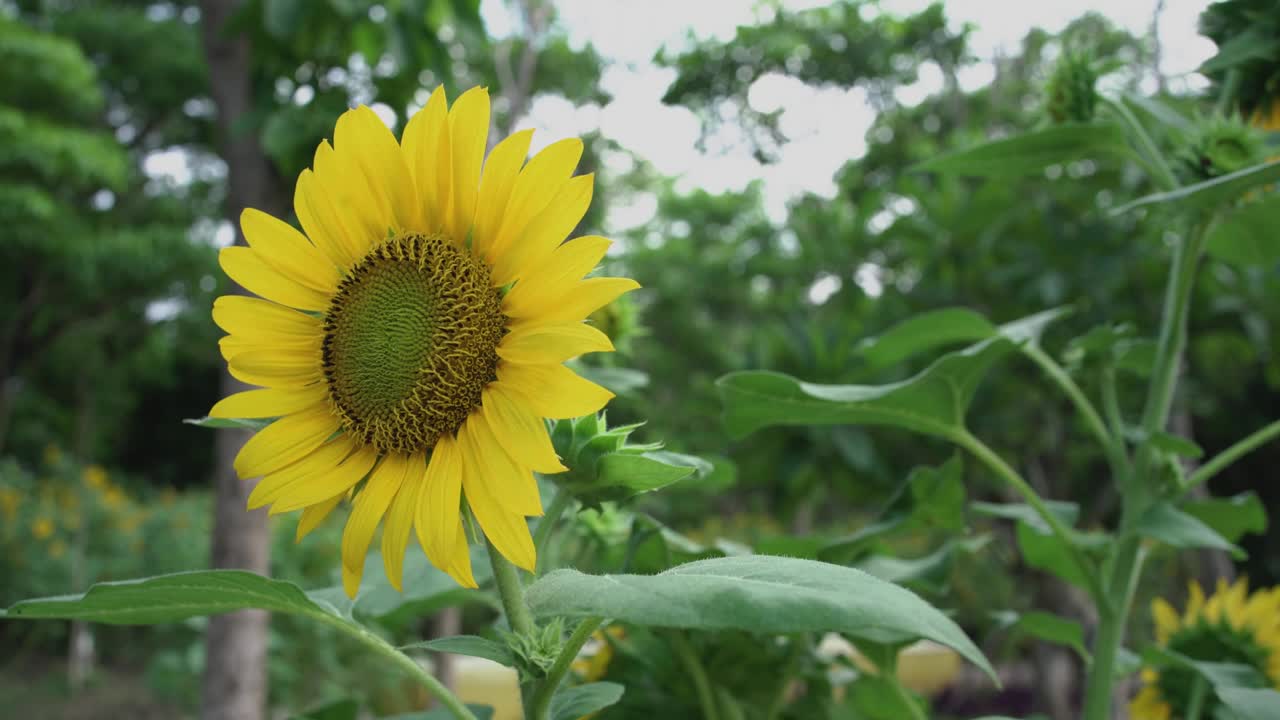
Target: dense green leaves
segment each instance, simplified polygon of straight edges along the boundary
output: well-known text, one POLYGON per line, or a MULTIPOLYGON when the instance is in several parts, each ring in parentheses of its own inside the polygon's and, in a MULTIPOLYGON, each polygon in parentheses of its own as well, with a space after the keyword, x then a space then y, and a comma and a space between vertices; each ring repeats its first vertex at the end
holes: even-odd
POLYGON ((1219 688, 1216 692, 1219 699, 1231 712, 1224 720, 1273 720, 1280 711, 1280 691, 1272 689, 1228 688, 1219 688))
POLYGON ((1262 200, 1245 205, 1222 218, 1211 230, 1206 240, 1205 252, 1217 259, 1246 267, 1253 266, 1270 267, 1280 261, 1280 236, 1275 229, 1280 226, 1280 197, 1273 195, 1262 200))
POLYGON ((909 591, 854 569, 814 561, 766 556, 743 556, 704 560, 676 567, 656 575, 588 575, 572 570, 557 570, 538 580, 528 589, 527 598, 536 616, 605 617, 645 625, 713 630, 734 629, 768 633, 787 633, 832 630, 878 642, 901 642, 923 637, 949 646, 990 673, 990 664, 954 622, 909 591))
POLYGON ((918 164, 916 169, 944 173, 952 173, 980 177, 1002 177, 1026 175, 1040 172, 1050 165, 1078 160, 1108 157, 1124 157, 1132 154, 1122 129, 1113 124, 1062 124, 1024 133, 1008 138, 976 145, 941 155, 918 164))

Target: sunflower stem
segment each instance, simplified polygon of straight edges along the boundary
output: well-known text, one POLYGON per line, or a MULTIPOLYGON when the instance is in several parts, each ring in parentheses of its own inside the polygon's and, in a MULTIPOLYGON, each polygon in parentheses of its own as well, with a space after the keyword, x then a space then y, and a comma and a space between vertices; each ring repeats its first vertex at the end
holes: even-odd
POLYGON ((517 569, 486 538, 486 545, 497 588, 508 624, 513 632, 522 636, 531 637, 537 629, 524 599, 523 587, 517 569))
POLYGON ((546 676, 537 686, 530 701, 529 720, 544 720, 548 717, 551 701, 582 647, 603 622, 602 617, 588 617, 581 621, 564 645, 546 676))
POLYGON ((669 636, 672 647, 679 660, 683 663, 694 684, 704 720, 720 720, 718 705, 705 669, 683 630, 676 629, 671 631, 669 636))
POLYGON ((562 515, 574 501, 572 494, 561 488, 556 493, 551 503, 540 520, 534 534, 534 541, 536 552, 535 576, 540 574, 544 565, 544 556, 547 545, 562 515))
POLYGON ((1203 676, 1196 675, 1191 691, 1186 716, 1186 720, 1200 720, 1207 693, 1207 684, 1203 676))

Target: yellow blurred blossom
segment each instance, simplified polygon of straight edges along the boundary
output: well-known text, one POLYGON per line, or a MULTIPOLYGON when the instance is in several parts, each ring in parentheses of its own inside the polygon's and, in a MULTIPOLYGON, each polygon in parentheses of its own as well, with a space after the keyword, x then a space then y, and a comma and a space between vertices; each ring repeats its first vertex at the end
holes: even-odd
POLYGON ((92 464, 85 467, 82 472, 82 478, 85 484, 89 487, 100 490, 107 486, 108 476, 104 468, 96 464, 92 464))
POLYGON ((61 558, 66 552, 67 548, 66 543, 59 539, 54 541, 50 546, 49 551, 49 557, 56 559, 61 558))
POLYGON ((55 527, 52 521, 44 516, 36 520, 32 526, 32 533, 35 538, 39 540, 43 540, 48 538, 54 533, 55 527))

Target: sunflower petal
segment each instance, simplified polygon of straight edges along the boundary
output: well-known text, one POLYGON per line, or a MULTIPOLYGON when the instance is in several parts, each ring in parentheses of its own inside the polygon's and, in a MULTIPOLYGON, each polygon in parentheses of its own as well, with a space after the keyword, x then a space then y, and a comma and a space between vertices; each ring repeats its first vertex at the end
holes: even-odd
POLYGON ((579 321, 572 321, 535 325, 529 324, 518 326, 503 338, 497 349, 498 356, 513 362, 531 364, 557 364, 586 353, 614 351, 614 347, 608 336, 596 328, 579 321))
POLYGON ((361 231, 354 217, 348 219, 345 213, 339 211, 323 185, 312 170, 304 168, 299 177, 295 188, 294 209, 307 236, 311 238, 319 249, 340 269, 347 269, 359 262, 364 253, 363 246, 367 243, 358 241, 361 231))
POLYGON ((445 234, 460 241, 466 238, 473 225, 482 164, 490 120, 490 103, 487 89, 478 87, 465 91, 454 103, 448 115, 449 132, 452 143, 452 211, 445 234))
POLYGON ((267 263, 282 275, 307 288, 331 295, 335 292, 339 281, 339 274, 334 264, 304 236, 290 225, 264 212, 249 208, 243 211, 240 218, 241 228, 250 247, 267 263))
POLYGON ((288 306, 305 310, 320 311, 327 309, 330 297, 326 294, 304 286, 284 276, 269 265, 252 248, 237 246, 222 248, 219 254, 219 264, 230 278, 247 290, 263 298, 288 306))
POLYGON ((565 183, 547 205, 523 230, 498 258, 493 270, 495 285, 502 286, 526 274, 532 265, 544 259, 556 249, 582 220, 592 200, 594 174, 576 176, 565 183))
POLYGON ((229 368, 247 377, 255 378, 254 383, 274 388, 285 387, 298 388, 319 382, 322 378, 319 346, 305 350, 249 350, 237 354, 228 362, 229 368))
POLYGON ((463 587, 472 588, 478 588, 472 568, 469 544, 463 527, 461 523, 456 526, 455 537, 448 555, 450 561, 445 571, 457 582, 463 587))
POLYGON ((340 493, 329 499, 318 504, 304 508, 298 523, 295 535, 295 542, 299 542, 307 535, 318 527, 332 512, 344 497, 346 493, 340 493))
MULTIPOLYGON (((534 414, 522 397, 511 393, 500 383, 492 383, 483 391, 481 406, 488 427, 496 438, 501 438, 502 444, 517 465, 545 474, 564 472, 568 469, 562 464, 553 447, 545 424, 542 419, 534 414)), ((529 483, 536 494, 536 482, 529 483)), ((536 503, 540 510, 541 502, 539 497, 536 503)))
POLYGON ((640 287, 637 282, 629 278, 597 277, 579 281, 556 299, 553 304, 534 318, 526 317, 514 320, 515 325, 532 321, 543 322, 582 320, 596 310, 612 302, 623 294, 640 287))
POLYGON ((509 200, 503 214, 502 222, 487 256, 491 264, 511 249, 512 244, 523 234, 534 219, 546 209, 568 181, 582 154, 583 144, 579 138, 569 138, 549 145, 534 156, 520 172, 512 188, 509 200))
POLYGON ((415 527, 420 544, 432 564, 447 572, 451 548, 455 535, 455 528, 460 526, 460 499, 462 476, 462 460, 456 440, 446 434, 438 440, 433 449, 422 480, 424 491, 418 501, 415 527))
POLYGON ((209 417, 222 418, 261 418, 278 417, 300 411, 323 402, 328 393, 322 383, 299 388, 250 390, 233 394, 217 402, 209 412, 209 417))
POLYGON ((503 298, 503 312, 514 319, 535 316, 554 307, 555 301, 572 290, 574 285, 595 267, 604 256, 612 241, 601 236, 582 236, 569 241, 559 246, 547 257, 533 265, 503 298))
POLYGON ((358 590, 368 549, 378 526, 405 478, 407 464, 400 456, 390 455, 385 458, 373 471, 363 490, 356 496, 351 514, 344 531, 342 542, 343 585, 347 596, 354 598, 358 590))
POLYGON ((472 239, 473 252, 490 262, 494 259, 491 250, 501 225, 510 197, 531 142, 533 130, 524 130, 515 133, 498 143, 485 160, 478 196, 472 239))
POLYGON ((216 324, 228 333, 247 338, 256 338, 276 342, 285 339, 309 339, 322 337, 323 328, 319 319, 275 303, 257 298, 239 295, 218 296, 213 305, 212 316, 216 324))
POLYGON ((312 477, 299 479, 280 491, 278 500, 274 501, 270 510, 271 515, 294 511, 322 501, 335 494, 347 492, 365 478, 376 462, 378 453, 374 448, 366 446, 357 449, 341 463, 336 466, 330 465, 327 470, 312 477))
POLYGON ((425 457, 421 452, 403 456, 405 467, 405 478, 390 507, 382 534, 381 551, 387 577, 393 587, 398 591, 402 591, 403 575, 403 563, 407 545, 414 523, 414 517, 424 485, 423 479, 426 470, 425 457))
POLYGON ((249 510, 273 503, 297 489, 295 485, 309 483, 316 477, 330 473, 352 454, 358 445, 350 435, 341 434, 294 463, 267 474, 256 484, 248 499, 249 510))
POLYGON ((424 211, 424 232, 434 232, 445 228, 451 195, 452 161, 446 93, 443 86, 439 86, 430 96, 426 105, 409 120, 402 135, 401 148, 415 185, 418 199, 424 211))
POLYGON ((492 490, 502 485, 502 481, 491 476, 486 477, 487 468, 482 463, 487 452, 482 449, 487 441, 475 438, 475 429, 480 425, 476 421, 479 415, 473 415, 458 432, 463 458, 463 487, 468 503, 485 534, 502 555, 518 566, 532 572, 536 563, 536 553, 526 521, 520 511, 513 509, 492 490))
POLYGON ((561 365, 531 365, 502 361, 497 368, 498 382, 523 397, 535 413, 544 418, 557 419, 580 417, 600 410, 614 397, 613 393, 579 376, 568 368, 561 365))
POLYGON ((234 461, 233 465, 240 478, 249 478, 266 474, 297 461, 314 450, 327 440, 339 428, 339 420, 326 406, 320 406, 282 417, 259 431, 244 444, 234 461))
POLYGON ((345 113, 338 119, 334 136, 335 150, 347 155, 370 191, 382 217, 397 231, 422 227, 421 209, 417 202, 409 171, 394 135, 373 110, 362 105, 345 113))
POLYGON ((315 180, 324 190, 332 204, 332 211, 342 220, 350 235, 344 239, 349 247, 361 257, 372 247, 384 240, 393 227, 394 220, 375 187, 362 180, 363 173, 354 152, 345 150, 340 153, 327 142, 322 142, 317 148, 313 163, 315 180))

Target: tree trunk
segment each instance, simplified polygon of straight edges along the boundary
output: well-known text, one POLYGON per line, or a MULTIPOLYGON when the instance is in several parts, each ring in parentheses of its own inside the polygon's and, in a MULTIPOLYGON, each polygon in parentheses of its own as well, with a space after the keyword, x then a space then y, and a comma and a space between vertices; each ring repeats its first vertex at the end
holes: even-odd
MULTIPOLYGON (((237 222, 242 211, 251 205, 280 216, 280 195, 269 163, 254 133, 246 131, 239 123, 251 109, 252 81, 249 39, 228 29, 228 21, 240 8, 239 0, 201 0, 202 34, 210 75, 210 89, 217 108, 217 124, 221 137, 221 153, 228 166, 226 213, 237 230, 237 243, 245 243, 237 222)), ((266 665, 268 614, 257 610, 232 613, 211 618, 206 631, 206 665, 204 674, 201 718, 205 720, 263 720, 267 697, 266 665)), ((220 430, 216 442, 215 496, 212 553, 212 567, 245 569, 265 574, 269 571, 270 535, 266 510, 247 512, 245 503, 254 483, 239 481, 231 463, 249 435, 246 431, 220 430)), ((224 374, 222 384, 224 394, 246 389, 242 384, 224 374)))

